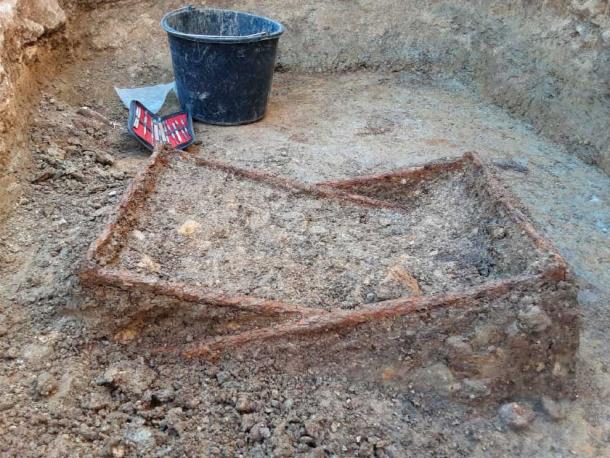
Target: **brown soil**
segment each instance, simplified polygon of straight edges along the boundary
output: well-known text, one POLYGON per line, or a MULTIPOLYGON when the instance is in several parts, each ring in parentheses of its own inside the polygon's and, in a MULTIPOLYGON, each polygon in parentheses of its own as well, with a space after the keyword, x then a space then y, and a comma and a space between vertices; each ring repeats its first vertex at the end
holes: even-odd
MULTIPOLYGON (((171 68, 161 39, 157 40, 159 52, 150 57, 150 33, 166 3, 144 14, 129 1, 84 14, 78 21, 97 24, 86 40, 97 42, 95 51, 85 46, 80 57, 50 82, 32 116, 32 127, 25 136, 32 156, 21 197, 0 231, 0 384, 0 453, 4 456, 354 456, 608 456, 610 382, 607 305, 610 298, 609 179, 498 108, 483 102, 476 91, 451 78, 435 78, 415 72, 358 72, 308 75, 292 72, 277 74, 268 116, 258 124, 231 128, 196 125, 202 145, 192 152, 310 182, 389 170, 477 149, 486 163, 496 166, 503 180, 520 197, 538 228, 556 243, 578 276, 584 323, 577 369, 578 397, 557 399, 561 416, 537 395, 517 400, 534 408, 536 418, 525 430, 513 431, 497 416, 497 405, 475 406, 450 401, 443 395, 456 387, 447 363, 439 363, 413 375, 414 383, 392 385, 392 372, 382 373, 374 383, 310 369, 288 374, 280 367, 260 372, 250 354, 216 364, 156 354, 143 345, 147 323, 110 338, 97 326, 98 312, 109 304, 82 294, 77 274, 88 246, 100 232, 132 176, 149 157, 122 129, 126 113, 111 88, 171 80, 171 68), (113 127, 76 113, 83 104, 94 108, 116 123, 113 127), (112 166, 97 159, 102 151, 115 157, 112 166)), ((495 337, 482 328, 470 345, 489 351, 495 337)), ((167 335, 184 325, 190 316, 166 316, 163 326, 167 335)), ((486 231, 472 237, 470 253, 491 247, 486 231)), ((495 220, 469 222, 455 210, 457 228, 495 225, 495 220)), ((164 215, 172 235, 190 214, 164 215)), ((471 384, 462 388, 467 400, 485 395, 481 385, 471 384)), ((451 262, 423 251, 419 255, 434 267, 451 262)), ((457 272, 469 271, 467 281, 482 280, 469 262, 457 272)), ((422 290, 440 285, 424 279, 433 269, 421 268, 422 290)), ((450 201, 463 192, 459 179, 449 196, 450 201)), ((186 344, 193 342, 193 335, 175 333, 186 344)), ((451 246, 418 233, 427 243, 451 246)), ((449 228, 441 217, 434 224, 449 228)), ((428 206, 441 205, 430 198, 428 206)))

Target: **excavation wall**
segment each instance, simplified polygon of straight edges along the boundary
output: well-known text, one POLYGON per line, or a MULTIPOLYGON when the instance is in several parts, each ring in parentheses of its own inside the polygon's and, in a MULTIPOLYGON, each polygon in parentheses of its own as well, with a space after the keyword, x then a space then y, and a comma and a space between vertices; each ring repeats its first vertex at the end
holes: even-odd
MULTIPOLYGON (((370 0, 323 2, 303 2, 295 0, 266 0, 230 1, 218 0, 213 4, 264 13, 285 22, 287 33, 282 37, 279 65, 288 70, 326 72, 359 68, 410 69, 431 74, 441 72, 476 86, 484 96, 518 116, 527 119, 544 134, 610 174, 610 135, 608 127, 610 116, 610 6, 607 0, 551 0, 540 2, 521 0, 452 1, 426 0, 370 0)), ((28 102, 40 82, 60 69, 59 61, 80 43, 80 37, 90 38, 93 45, 100 44, 100 37, 83 28, 84 24, 98 24, 94 21, 74 20, 72 33, 70 18, 79 17, 79 12, 111 7, 116 1, 98 0, 67 0, 58 5, 58 0, 5 0, 0 6, 0 219, 18 199, 23 165, 28 163, 25 131, 28 102)), ((133 24, 116 17, 114 23, 94 29, 106 35, 107 48, 118 47, 133 24)), ((182 3, 172 0, 141 6, 157 18, 182 3)), ((150 32, 164 42, 160 29, 150 32)))

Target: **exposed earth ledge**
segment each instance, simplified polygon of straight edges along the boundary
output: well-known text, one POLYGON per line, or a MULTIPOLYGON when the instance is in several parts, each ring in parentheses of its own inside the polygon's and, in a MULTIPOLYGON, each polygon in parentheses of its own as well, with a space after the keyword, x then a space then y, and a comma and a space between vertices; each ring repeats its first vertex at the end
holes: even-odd
POLYGON ((58 49, 63 48, 57 38, 66 27, 66 14, 56 0, 2 0, 0 4, 0 221, 8 214, 20 195, 20 183, 23 178, 23 168, 29 161, 29 155, 27 151, 27 128, 31 102, 35 99, 37 88, 49 74, 44 70, 52 70, 54 65, 50 65, 51 56, 59 53, 58 49))
MULTIPOLYGON (((284 22, 288 31, 282 41, 279 64, 285 68, 309 71, 343 70, 361 67, 379 67, 429 72, 443 72, 475 84, 488 99, 530 122, 545 135, 610 174, 610 128, 610 102, 607 88, 610 82, 610 6, 607 0, 553 0, 533 3, 522 1, 407 1, 391 0, 354 2, 348 5, 331 2, 312 6, 292 0, 288 2, 250 0, 246 2, 216 1, 216 5, 255 10, 270 14, 284 22)), ((0 6, 0 220, 18 199, 23 166, 29 162, 25 136, 30 101, 40 83, 50 79, 61 66, 57 60, 69 54, 65 39, 71 18, 77 18, 79 9, 100 8, 117 1, 93 0, 2 0, 0 6)), ((73 30, 91 38, 91 32, 75 22, 73 30)), ((179 2, 167 1, 166 10, 177 6, 179 2)), ((92 36, 91 43, 99 45, 100 37, 92 36)))

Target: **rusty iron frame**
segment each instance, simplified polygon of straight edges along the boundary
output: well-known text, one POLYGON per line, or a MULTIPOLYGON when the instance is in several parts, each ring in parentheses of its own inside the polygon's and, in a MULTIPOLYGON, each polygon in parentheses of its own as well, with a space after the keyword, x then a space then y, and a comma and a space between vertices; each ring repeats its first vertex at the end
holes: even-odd
POLYGON ((80 272, 82 284, 93 286, 110 286, 125 290, 137 290, 170 297, 187 302, 200 303, 258 313, 262 315, 285 315, 287 320, 275 325, 246 331, 233 335, 215 337, 188 345, 186 349, 171 349, 189 357, 217 358, 226 349, 286 336, 316 334, 335 329, 353 327, 367 322, 429 311, 441 307, 458 307, 472 304, 485 298, 492 299, 500 296, 514 288, 542 281, 555 282, 566 280, 570 273, 568 266, 551 242, 538 233, 520 208, 518 201, 502 185, 475 153, 466 153, 460 158, 432 162, 422 166, 401 169, 379 174, 313 184, 308 184, 273 175, 262 171, 242 169, 221 161, 197 157, 165 147, 155 151, 149 161, 135 177, 122 197, 115 212, 100 235, 90 246, 80 272), (156 181, 173 160, 189 160, 198 166, 224 171, 247 179, 264 182, 273 186, 326 199, 342 200, 365 206, 405 210, 402 205, 347 191, 353 186, 391 182, 404 179, 422 180, 440 173, 456 171, 468 164, 481 172, 491 199, 504 208, 505 212, 530 240, 535 248, 549 257, 541 271, 487 283, 461 293, 449 293, 400 298, 378 302, 373 305, 360 305, 356 310, 318 309, 245 295, 229 295, 179 282, 161 280, 152 276, 105 266, 121 250, 110 243, 126 236, 137 219, 142 202, 155 188, 156 181))

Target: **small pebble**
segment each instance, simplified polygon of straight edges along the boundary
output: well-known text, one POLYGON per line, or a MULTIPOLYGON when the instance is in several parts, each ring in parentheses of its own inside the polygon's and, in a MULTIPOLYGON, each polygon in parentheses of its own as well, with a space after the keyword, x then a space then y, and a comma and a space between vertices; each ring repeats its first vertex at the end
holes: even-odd
POLYGON ((55 379, 52 375, 47 372, 44 372, 38 376, 36 382, 36 392, 41 396, 45 397, 49 396, 54 393, 57 389, 57 383, 55 379))
POLYGON ((95 154, 95 161, 103 165, 107 165, 109 166, 114 164, 115 160, 113 156, 109 153, 104 151, 97 151, 95 154))
POLYGON ((230 379, 230 375, 227 372, 221 371, 216 374, 216 377, 219 384, 223 384, 224 383, 230 379))
POLYGON ((292 409, 293 405, 294 405, 294 401, 291 399, 286 399, 283 404, 284 409, 288 411, 288 410, 292 409))
POLYGON ((516 402, 513 402, 504 404, 500 407, 499 412, 500 417, 503 423, 513 430, 523 430, 529 426, 535 418, 535 414, 530 407, 516 402))
POLYGON ((246 414, 242 416, 241 423, 241 427, 242 431, 247 432, 254 426, 256 419, 255 421, 255 416, 252 414, 246 414))
POLYGON ((45 169, 44 171, 39 174, 34 178, 31 181, 32 183, 37 184, 48 180, 55 176, 55 170, 53 169, 45 169))
POLYGON ((565 406, 549 397, 545 396, 541 399, 542 408, 545 412, 551 419, 555 421, 559 421, 566 418, 567 414, 565 406))
POLYGON ((151 395, 152 400, 158 403, 166 403, 171 401, 175 398, 175 394, 174 390, 170 388, 165 388, 167 389, 162 389, 154 391, 151 395))
POLYGON ((308 445, 313 446, 315 445, 315 441, 313 437, 305 435, 302 435, 299 440, 300 442, 308 445))
POLYGON ((493 162, 495 166, 504 170, 512 170, 521 173, 527 173, 530 169, 526 165, 518 162, 512 159, 507 159, 503 160, 497 160, 493 162))
POLYGON ((505 238, 507 234, 505 228, 500 226, 497 226, 492 229, 491 235, 493 239, 497 240, 505 238))
POLYGON ((255 406, 253 402, 248 399, 244 397, 240 397, 237 402, 236 405, 236 410, 240 413, 250 413, 254 411, 255 410, 255 406))
POLYGON ((258 423, 253 426, 250 431, 250 439, 254 442, 261 442, 270 437, 271 435, 270 429, 263 423, 258 423))
POLYGON ((539 306, 529 305, 518 313, 518 320, 522 327, 532 332, 538 333, 547 329, 552 323, 550 317, 539 306))

